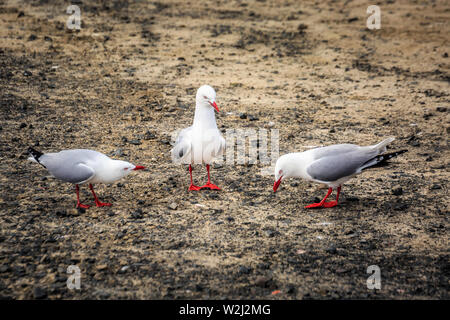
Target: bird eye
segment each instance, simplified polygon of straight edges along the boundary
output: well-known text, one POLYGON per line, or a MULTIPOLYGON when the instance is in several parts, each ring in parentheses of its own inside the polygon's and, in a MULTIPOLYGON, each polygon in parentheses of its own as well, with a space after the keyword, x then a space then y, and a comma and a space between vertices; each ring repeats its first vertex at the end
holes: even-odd
POLYGON ((204 99, 208 99, 207 96, 203 96, 204 99))
POLYGON ((129 169, 130 168, 124 168, 125 171, 129 169))

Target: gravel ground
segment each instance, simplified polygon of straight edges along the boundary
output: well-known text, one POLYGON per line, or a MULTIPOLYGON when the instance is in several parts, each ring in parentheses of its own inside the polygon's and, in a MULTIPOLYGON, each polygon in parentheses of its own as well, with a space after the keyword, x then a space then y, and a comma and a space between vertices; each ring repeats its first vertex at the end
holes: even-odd
MULTIPOLYGON (((449 142, 450 7, 447 1, 424 2, 392 0, 381 3, 381 30, 366 29, 366 4, 358 1, 278 1, 260 0, 238 1, 71 1, 81 8, 81 31, 66 28, 68 1, 0 1, 0 168, 0 297, 16 299, 312 299, 349 298, 376 299, 449 299, 449 142), (217 116, 219 129, 279 129, 280 154, 305 150, 309 146, 343 143, 373 144, 389 136, 397 136, 389 150, 408 149, 406 153, 392 160, 389 167, 370 170, 344 185, 340 206, 331 209, 307 210, 302 207, 323 197, 327 191, 305 181, 293 179, 282 184, 276 195, 272 192, 273 176, 261 174, 262 164, 213 165, 212 179, 223 191, 188 192, 188 168, 171 164, 170 156, 172 132, 191 124, 196 90, 201 84, 210 84, 217 90, 220 112, 217 116), (112 207, 76 211, 74 186, 53 180, 43 168, 26 160, 28 145, 47 152, 70 148, 89 148, 148 167, 111 186, 97 186, 100 200, 113 203, 112 207), (379 265, 381 272, 381 290, 368 290, 366 283, 369 265, 379 265), (80 267, 81 290, 69 290, 66 285, 68 265, 80 267)), ((199 184, 206 180, 205 168, 194 166, 194 178, 199 184)), ((87 204, 93 202, 88 189, 83 185, 81 195, 87 204)))

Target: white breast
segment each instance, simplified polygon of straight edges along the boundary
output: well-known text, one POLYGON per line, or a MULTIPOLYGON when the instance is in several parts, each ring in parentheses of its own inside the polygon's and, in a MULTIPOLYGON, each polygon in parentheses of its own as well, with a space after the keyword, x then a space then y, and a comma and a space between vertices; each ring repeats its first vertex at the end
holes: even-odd
POLYGON ((200 127, 193 127, 193 129, 190 133, 191 137, 191 163, 200 164, 210 164, 214 158, 221 154, 223 150, 224 139, 222 137, 219 130, 215 128, 204 129, 200 127))
POLYGON ((114 160, 113 160, 105 156, 104 157, 100 157, 95 160, 91 160, 85 163, 95 171, 95 176, 88 182, 93 183, 112 183, 118 180, 124 176, 115 168, 114 164, 114 160))

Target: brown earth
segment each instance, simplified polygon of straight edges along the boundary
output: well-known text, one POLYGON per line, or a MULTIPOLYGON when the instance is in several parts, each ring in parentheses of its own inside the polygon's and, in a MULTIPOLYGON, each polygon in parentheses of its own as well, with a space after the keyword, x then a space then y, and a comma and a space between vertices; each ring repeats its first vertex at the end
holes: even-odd
MULTIPOLYGON (((370 30, 366 27, 367 5, 364 1, 273 1, 265 0, 205 2, 199 1, 71 1, 81 8, 81 31, 66 28, 68 1, 5 1, 0 1, 0 86, 1 90, 0 159, 0 294, 1 298, 97 299, 220 298, 273 299, 348 298, 449 299, 449 148, 450 6, 447 1, 378 1, 381 11, 381 30, 370 30), (220 112, 217 119, 220 129, 247 128, 280 129, 280 154, 333 143, 373 144, 389 136, 397 136, 390 150, 408 148, 409 152, 392 160, 389 167, 370 170, 346 183, 339 207, 321 210, 303 210, 304 205, 320 199, 326 192, 307 182, 294 180, 283 183, 275 195, 272 190, 273 176, 260 175, 261 165, 214 165, 212 178, 224 191, 188 192, 187 168, 171 164, 169 151, 172 131, 191 125, 196 88, 207 83, 217 89, 220 112), (96 186, 101 200, 115 203, 111 208, 91 208, 84 212, 75 210, 74 186, 51 179, 43 168, 26 160, 28 145, 47 152, 70 148, 90 148, 148 167, 111 186, 96 186), (81 270, 81 290, 70 290, 66 288, 67 266, 76 264, 81 270), (368 290, 366 283, 370 264, 381 267, 382 290, 368 290)), ((199 184, 205 180, 205 169, 196 165, 194 175, 199 184)), ((82 186, 82 199, 93 204, 88 188, 82 186)))

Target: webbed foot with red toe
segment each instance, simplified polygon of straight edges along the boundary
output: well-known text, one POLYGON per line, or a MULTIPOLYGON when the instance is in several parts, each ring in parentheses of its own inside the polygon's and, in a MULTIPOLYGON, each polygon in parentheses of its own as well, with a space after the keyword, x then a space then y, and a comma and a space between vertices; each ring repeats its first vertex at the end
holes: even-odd
POLYGON ((199 188, 203 189, 218 190, 222 190, 219 187, 209 182, 208 183, 201 187, 199 188))
POLYGON ((112 206, 112 204, 110 203, 103 203, 99 201, 97 203, 96 201, 96 205, 97 207, 112 206))
POLYGON ((328 202, 326 202, 322 205, 324 206, 322 207, 329 208, 337 206, 338 202, 337 204, 337 201, 332 201, 328 202))
POLYGON ((315 203, 308 205, 303 208, 316 208, 323 207, 323 204, 321 203, 315 203))
POLYGON ((197 191, 201 190, 202 187, 196 186, 192 184, 191 184, 189 188, 189 191, 197 191))
POLYGON ((337 206, 339 198, 341 188, 340 185, 337 189, 337 194, 336 199, 335 201, 325 202, 332 192, 332 188, 329 188, 328 191, 327 195, 323 198, 321 202, 317 203, 315 203, 305 206, 305 208, 329 208, 337 206))
POLYGON ((81 203, 77 203, 76 207, 77 209, 80 208, 87 209, 91 207, 90 205, 86 205, 81 203))

